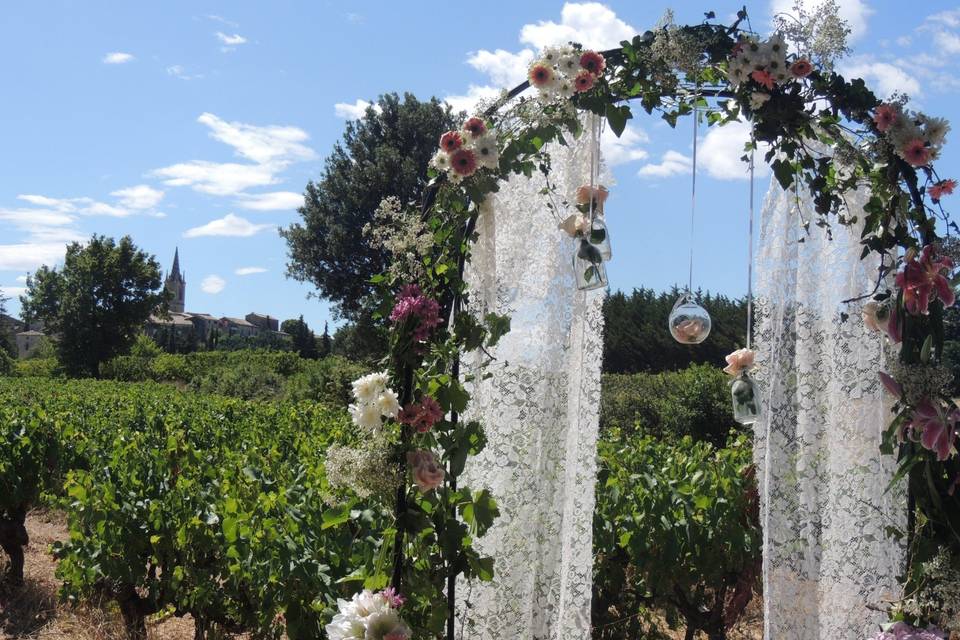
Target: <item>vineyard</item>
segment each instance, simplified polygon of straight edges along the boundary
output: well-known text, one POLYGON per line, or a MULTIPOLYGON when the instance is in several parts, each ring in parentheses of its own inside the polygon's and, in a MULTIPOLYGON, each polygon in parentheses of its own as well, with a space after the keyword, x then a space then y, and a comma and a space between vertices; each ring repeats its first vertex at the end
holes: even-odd
MULTIPOLYGON (((321 638, 338 600, 363 587, 382 588, 388 580, 391 519, 388 503, 351 495, 326 478, 325 453, 332 445, 355 444, 356 433, 342 407, 306 401, 250 401, 182 390, 171 384, 0 377, 0 540, 9 559, 7 581, 16 590, 28 531, 23 527, 25 514, 36 504, 54 505, 65 513, 70 538, 53 546, 62 598, 71 603, 114 601, 129 638, 145 639, 150 616, 192 616, 198 638, 211 637, 212 630, 271 638, 321 638)), ((658 411, 675 414, 678 400, 667 406, 647 409, 635 429, 607 428, 600 450, 601 471, 595 527, 595 638, 630 638, 648 627, 638 612, 657 611, 675 626, 708 615, 732 625, 731 608, 741 611, 755 585, 758 552, 749 449, 740 437, 727 450, 685 439, 648 436, 658 411)), ((664 385, 670 380, 650 377, 649 384, 664 385)), ((690 370, 704 382, 706 371, 690 370)))
POLYGON ((322 453, 333 440, 349 440, 344 414, 310 402, 293 405, 259 403, 180 393, 168 386, 114 383, 0 379, 0 513, 4 514, 3 547, 11 558, 11 580, 16 581, 22 568, 22 549, 27 537, 22 525, 26 512, 45 491, 60 499, 69 517, 70 540, 55 548, 64 596, 78 601, 99 594, 117 601, 130 637, 145 637, 145 617, 166 609, 193 616, 200 628, 213 624, 230 631, 249 630, 270 638, 285 630, 291 638, 318 637, 325 610, 366 578, 356 567, 372 567, 378 559, 369 532, 383 527, 377 510, 359 510, 351 500, 335 501, 324 476, 322 453))

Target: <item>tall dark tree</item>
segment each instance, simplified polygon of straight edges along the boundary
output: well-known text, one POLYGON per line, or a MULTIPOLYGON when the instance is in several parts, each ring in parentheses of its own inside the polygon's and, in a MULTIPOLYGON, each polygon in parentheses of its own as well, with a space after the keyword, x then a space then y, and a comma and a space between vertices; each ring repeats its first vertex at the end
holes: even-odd
POLYGON ((98 376, 100 363, 125 352, 133 343, 153 310, 166 305, 166 295, 163 290, 159 264, 154 257, 138 249, 127 235, 117 243, 114 239, 94 235, 86 245, 75 242, 67 246, 64 266, 60 269, 44 266, 27 279, 27 291, 21 298, 24 319, 29 322, 42 320, 47 334, 54 337, 59 361, 65 372, 75 376, 98 376))
POLYGON ((17 354, 15 335, 18 329, 15 321, 7 315, 6 304, 9 299, 0 292, 0 351, 5 352, 8 356, 15 357, 17 354))
POLYGON ((443 132, 457 126, 458 120, 449 107, 436 99, 421 101, 412 95, 385 94, 358 120, 348 123, 342 140, 335 144, 318 181, 306 184, 304 205, 298 210, 302 220, 280 231, 287 242, 289 254, 287 275, 297 280, 315 284, 319 296, 331 300, 340 316, 353 320, 365 315, 371 287, 369 279, 385 269, 388 260, 382 250, 370 247, 361 233, 383 198, 396 195, 404 203, 419 201, 426 182, 426 169, 443 132))
POLYGON ((328 322, 325 322, 324 331, 322 335, 318 340, 317 350, 319 358, 324 358, 332 354, 332 340, 329 331, 329 326, 328 322))

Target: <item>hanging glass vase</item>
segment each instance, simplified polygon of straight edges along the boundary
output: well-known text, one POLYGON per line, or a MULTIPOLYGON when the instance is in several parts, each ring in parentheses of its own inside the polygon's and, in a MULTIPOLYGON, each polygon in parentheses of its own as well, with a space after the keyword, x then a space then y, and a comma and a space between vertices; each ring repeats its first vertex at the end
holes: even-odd
POLYGON ((746 371, 742 371, 730 382, 734 418, 739 424, 750 425, 757 421, 759 417, 759 402, 754 383, 746 371))
POLYGON ((602 217, 598 214, 594 218, 591 224, 589 236, 590 243, 598 249, 602 260, 609 261, 612 257, 612 253, 610 241, 609 232, 602 217))
POLYGON ((670 332, 675 340, 683 344, 698 344, 706 340, 711 330, 712 324, 709 314, 705 309, 691 299, 689 294, 683 294, 676 302, 670 314, 668 324, 670 332))
POLYGON ((578 290, 590 290, 607 286, 607 277, 601 254, 598 248, 585 239, 578 240, 577 249, 573 257, 573 266, 578 290))

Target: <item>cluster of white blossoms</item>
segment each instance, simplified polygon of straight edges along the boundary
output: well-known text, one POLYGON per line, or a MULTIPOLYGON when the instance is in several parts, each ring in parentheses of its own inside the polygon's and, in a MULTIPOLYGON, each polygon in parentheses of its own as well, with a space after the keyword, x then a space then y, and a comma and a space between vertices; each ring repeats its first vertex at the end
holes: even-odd
POLYGON ((366 590, 354 595, 350 601, 338 599, 338 612, 325 629, 329 640, 410 640, 411 631, 396 611, 403 603, 403 598, 395 594, 391 588, 377 593, 366 590))
POLYGON ((531 85, 537 89, 541 100, 545 102, 553 102, 557 100, 567 100, 577 93, 583 93, 592 89, 596 81, 605 69, 605 60, 601 53, 593 51, 580 52, 572 46, 546 47, 541 57, 532 63, 528 71, 528 78, 531 85))
POLYGON ((913 166, 926 166, 932 161, 938 158, 950 128, 949 124, 945 119, 934 117, 921 113, 903 109, 902 105, 895 103, 884 103, 876 108, 873 120, 879 131, 884 134, 899 156, 913 166))
POLYGON ((775 84, 783 83, 792 77, 787 66, 785 41, 782 35, 776 33, 764 42, 752 39, 744 39, 736 44, 728 61, 728 79, 735 88, 749 79, 753 79, 768 89, 772 89, 775 84))
POLYGON ((349 406, 349 411, 354 423, 362 428, 376 433, 383 426, 383 417, 394 418, 398 415, 400 408, 398 396, 393 390, 388 387, 389 378, 387 372, 380 372, 366 375, 354 381, 352 385, 353 394, 356 402, 349 406))

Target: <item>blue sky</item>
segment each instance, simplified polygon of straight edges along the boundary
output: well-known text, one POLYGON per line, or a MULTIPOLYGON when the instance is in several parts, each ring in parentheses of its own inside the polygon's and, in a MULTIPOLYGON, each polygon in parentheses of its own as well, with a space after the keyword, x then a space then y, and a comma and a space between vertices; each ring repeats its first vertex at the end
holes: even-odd
MULTIPOLYGON (((725 18, 742 6, 740 1, 564 3, 560 2, 197 2, 136 3, 23 1, 6 3, 0 27, 0 58, 7 91, 0 105, 0 289, 15 297, 22 291, 24 274, 62 258, 64 242, 98 233, 116 236, 127 234, 169 268, 176 245, 188 280, 187 310, 235 316, 255 310, 283 318, 301 315, 319 331, 329 315, 325 302, 305 298, 312 287, 285 279, 286 246, 274 230, 297 219, 295 209, 305 182, 320 175, 323 159, 362 103, 390 90, 447 98, 458 107, 521 79, 534 51, 548 43, 573 39, 601 48, 653 26, 666 8, 673 7, 678 23, 697 22, 708 9, 725 18)), ((623 140, 604 144, 617 180, 606 209, 615 253, 608 270, 613 288, 664 287, 686 280, 691 138, 689 119, 676 131, 640 112, 623 140)), ((954 120, 960 86, 951 61, 960 55, 960 5, 955 2, 896 3, 877 0, 840 0, 854 31, 853 55, 838 64, 842 73, 864 77, 881 96, 897 88, 911 94, 915 108, 954 120)), ((739 161, 742 130, 728 128, 701 134, 695 285, 738 297, 746 292, 746 206, 749 188, 739 161)), ((760 0, 749 5, 754 28, 766 31, 773 11, 793 5, 792 0, 760 0)), ((938 167, 942 175, 960 178, 958 130, 951 134, 938 167)), ((758 196, 766 189, 766 176, 757 183, 758 196)))

